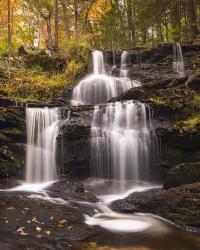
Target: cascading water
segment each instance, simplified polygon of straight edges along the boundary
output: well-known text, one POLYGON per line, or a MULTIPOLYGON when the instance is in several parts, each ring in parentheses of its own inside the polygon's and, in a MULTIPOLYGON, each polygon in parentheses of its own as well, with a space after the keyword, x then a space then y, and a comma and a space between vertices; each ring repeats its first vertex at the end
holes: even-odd
POLYGON ((121 56, 121 62, 120 73, 120 77, 124 77, 127 78, 128 76, 128 72, 127 68, 128 58, 129 55, 127 51, 123 51, 122 55, 121 56))
POLYGON ((179 74, 180 77, 185 76, 185 71, 183 55, 182 50, 180 43, 177 43, 173 45, 173 68, 175 72, 179 74))
POLYGON ((99 51, 92 51, 93 65, 93 73, 88 76, 84 79, 80 81, 78 85, 73 89, 72 105, 94 104, 98 104, 106 102, 110 99, 114 97, 118 96, 131 88, 139 86, 141 84, 137 81, 133 81, 127 78, 115 77, 110 76, 106 73, 104 61, 103 53, 99 51))
POLYGON ((150 180, 150 174, 158 159, 158 153, 157 140, 151 120, 151 112, 149 107, 144 104, 131 101, 124 102, 110 103, 105 107, 96 106, 93 115, 93 119, 91 129, 91 135, 92 139, 91 150, 92 159, 91 164, 92 176, 101 178, 122 181, 116 185, 122 190, 119 191, 126 191, 126 187, 120 184, 129 182, 150 180))
POLYGON ((59 112, 58 108, 26 108, 27 132, 27 144, 26 167, 26 183, 42 183, 51 181, 55 180, 57 175, 56 172, 56 137, 58 133, 59 112))

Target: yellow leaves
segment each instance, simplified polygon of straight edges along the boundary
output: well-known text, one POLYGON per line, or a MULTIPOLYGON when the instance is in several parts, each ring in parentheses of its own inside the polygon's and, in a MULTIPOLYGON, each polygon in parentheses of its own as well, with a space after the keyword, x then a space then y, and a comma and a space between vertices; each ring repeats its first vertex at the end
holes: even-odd
POLYGON ((89 15, 90 19, 92 19, 92 21, 97 21, 111 9, 111 6, 108 0, 97 0, 90 10, 89 15))

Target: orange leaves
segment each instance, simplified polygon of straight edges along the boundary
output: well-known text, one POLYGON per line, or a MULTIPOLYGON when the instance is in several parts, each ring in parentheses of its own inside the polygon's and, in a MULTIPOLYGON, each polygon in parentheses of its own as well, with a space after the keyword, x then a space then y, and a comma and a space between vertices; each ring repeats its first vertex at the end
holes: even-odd
POLYGON ((90 19, 93 21, 97 21, 111 9, 111 6, 108 0, 97 0, 90 10, 89 15, 90 19))

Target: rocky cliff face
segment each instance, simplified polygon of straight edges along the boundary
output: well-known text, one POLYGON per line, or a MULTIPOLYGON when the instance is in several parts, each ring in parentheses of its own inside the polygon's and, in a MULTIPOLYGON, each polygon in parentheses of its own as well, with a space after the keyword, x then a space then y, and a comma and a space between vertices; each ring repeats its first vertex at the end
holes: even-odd
POLYGON ((11 176, 15 176, 22 177, 22 171, 25 159, 25 148, 26 138, 25 115, 25 110, 20 107, 16 107, 14 103, 10 100, 5 98, 0 97, 0 105, 1 103, 0 112, 0 178, 6 178, 11 176))
POLYGON ((81 178, 90 176, 90 130, 92 114, 93 110, 93 106, 79 106, 81 107, 76 107, 62 108, 62 115, 64 120, 63 124, 60 129, 60 133, 58 137, 58 150, 57 152, 59 169, 60 173, 65 175, 67 174, 81 178), (67 119, 69 116, 69 120, 67 119))
MULTIPOLYGON (((199 117, 200 109, 200 101, 199 92, 200 88, 199 75, 200 58, 197 52, 200 50, 200 45, 183 44, 182 47, 185 61, 186 73, 186 77, 180 77, 172 71, 172 65, 173 58, 172 51, 172 44, 166 44, 150 49, 138 49, 130 51, 131 57, 130 63, 128 66, 129 76, 142 82, 142 87, 133 89, 110 101, 136 100, 147 103, 152 107, 153 113, 156 120, 156 131, 161 141, 162 161, 161 163, 164 179, 177 164, 195 162, 200 160, 200 121, 199 117)), ((51 104, 42 103, 32 104, 32 106, 59 106, 63 105, 62 110, 63 119, 68 118, 68 112, 70 112, 70 119, 63 122, 58 139, 58 148, 57 155, 60 174, 69 174, 73 176, 84 177, 88 177, 90 173, 90 129, 93 106, 72 107, 66 105, 65 99, 51 101, 51 104)), ((0 138, 1 148, 0 152, 1 170, 0 174, 1 178, 16 174, 20 175, 25 158, 25 150, 24 143, 26 142, 25 119, 25 112, 23 108, 17 107, 15 102, 6 98, 1 97, 0 102, 0 138)), ((114 72, 117 76, 119 73, 120 53, 116 53, 116 68, 114 72)), ((107 66, 112 65, 113 56, 111 52, 106 52, 107 66)))

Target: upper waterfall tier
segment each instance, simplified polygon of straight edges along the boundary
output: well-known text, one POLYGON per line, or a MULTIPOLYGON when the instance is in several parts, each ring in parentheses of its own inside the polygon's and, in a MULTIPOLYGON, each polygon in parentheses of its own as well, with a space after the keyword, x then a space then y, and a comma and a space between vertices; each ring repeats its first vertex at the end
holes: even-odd
MULTIPOLYGON (((93 73, 87 76, 87 77, 80 81, 78 85, 74 88, 73 92, 72 101, 72 105, 96 104, 98 104, 106 102, 112 98, 118 96, 131 88, 139 86, 141 84, 137 81, 133 81, 127 77, 128 73, 120 75, 120 77, 113 77, 106 73, 104 59, 102 51, 92 51, 93 67, 93 73)), ((124 61, 124 56, 122 56, 122 60, 124 61)))

